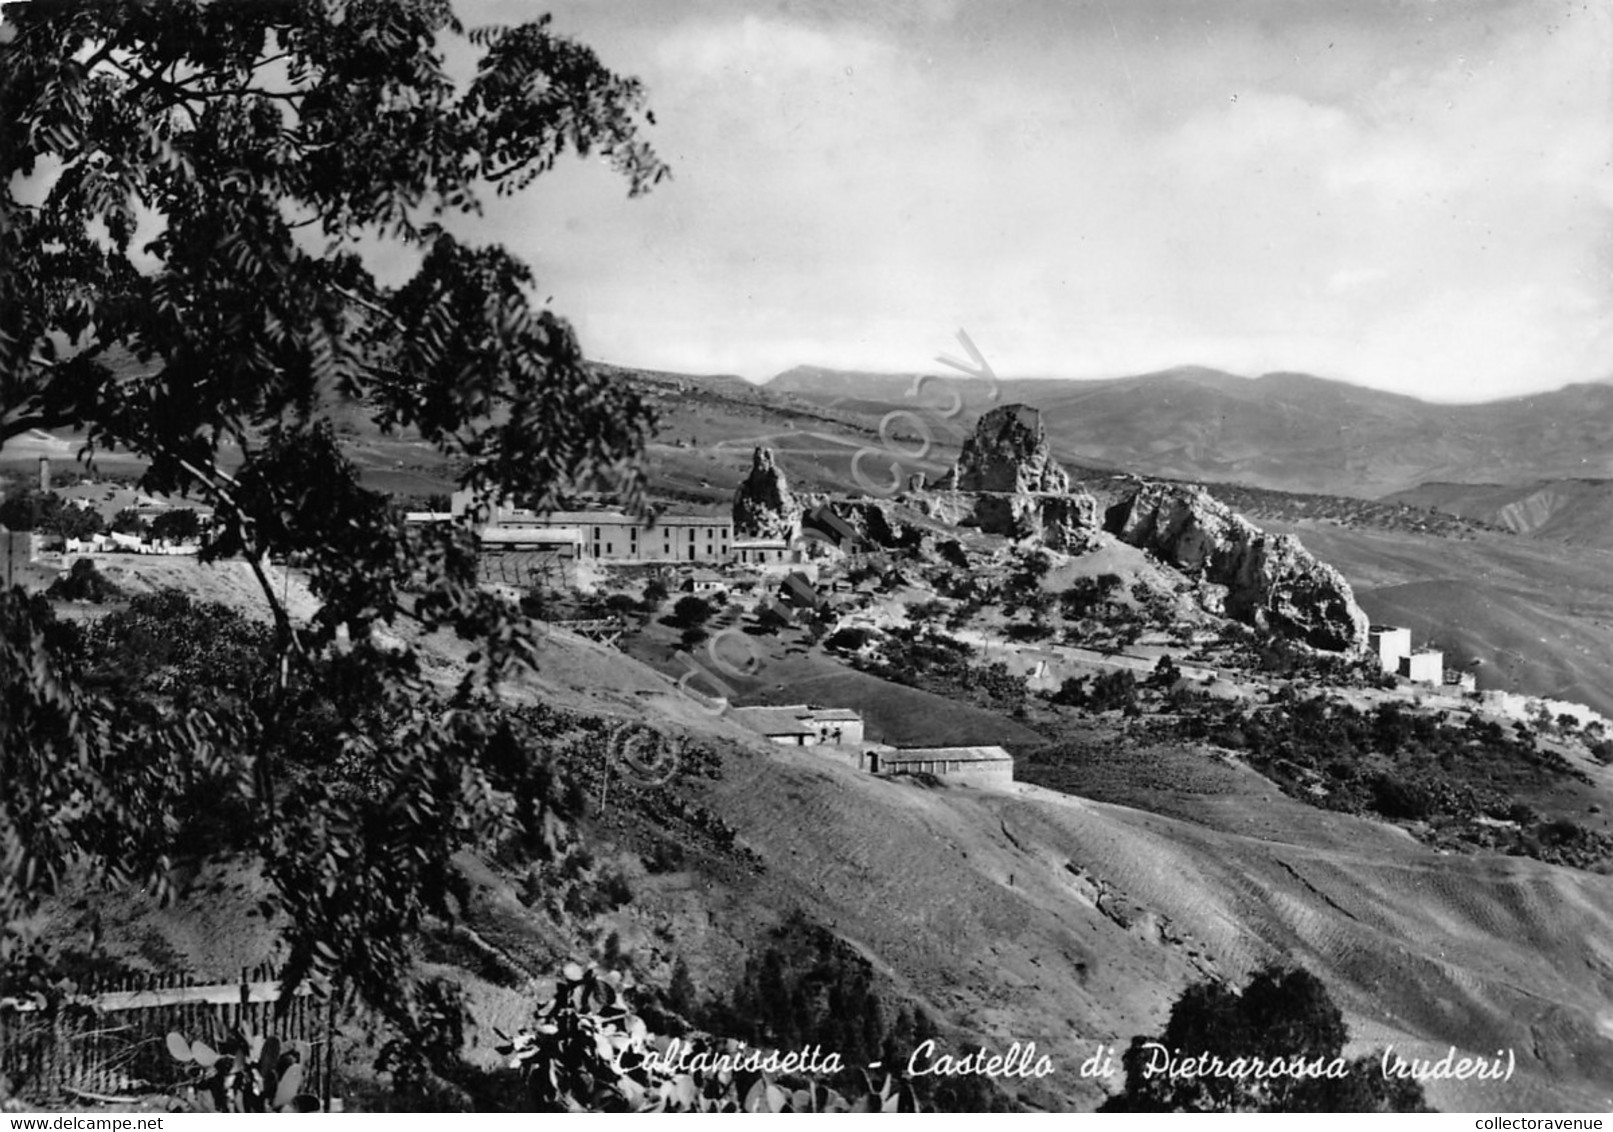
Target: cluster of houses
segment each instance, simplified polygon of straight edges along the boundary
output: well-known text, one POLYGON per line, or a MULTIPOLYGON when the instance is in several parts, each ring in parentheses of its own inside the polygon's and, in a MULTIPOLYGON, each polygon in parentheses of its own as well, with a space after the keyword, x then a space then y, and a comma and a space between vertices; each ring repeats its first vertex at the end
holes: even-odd
POLYGON ((198 554, 201 548, 200 543, 195 541, 154 540, 145 536, 119 532, 107 532, 82 539, 68 538, 64 540, 64 554, 99 553, 124 553, 177 556, 198 554))
POLYGON ((776 706, 735 707, 729 710, 732 719, 777 745, 827 748, 824 753, 845 755, 860 768, 876 775, 929 774, 946 780, 981 785, 1001 785, 1013 782, 1013 757, 1001 746, 978 746, 899 748, 866 741, 864 723, 860 713, 850 709, 800 704, 776 706))
POLYGON ((1474 696, 1485 709, 1515 720, 1533 720, 1544 716, 1554 721, 1566 716, 1582 727, 1597 725, 1607 727, 1609 720, 1584 704, 1495 690, 1477 691, 1476 673, 1445 668, 1443 652, 1432 649, 1413 649, 1410 628, 1374 624, 1369 629, 1369 646, 1386 673, 1402 677, 1413 683, 1427 685, 1448 694, 1474 696))
POLYGON ((1443 651, 1427 648, 1413 649, 1411 629, 1404 627, 1375 624, 1369 628, 1369 648, 1378 659, 1384 672, 1406 678, 1411 682, 1437 687, 1449 687, 1461 693, 1473 694, 1477 691, 1475 673, 1445 668, 1443 651))

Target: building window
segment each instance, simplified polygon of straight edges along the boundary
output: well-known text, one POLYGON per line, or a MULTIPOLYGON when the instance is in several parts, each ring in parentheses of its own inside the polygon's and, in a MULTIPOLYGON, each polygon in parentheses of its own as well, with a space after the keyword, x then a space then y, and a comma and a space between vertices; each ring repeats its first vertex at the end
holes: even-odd
POLYGON ((596 543, 601 537, 601 529, 598 525, 593 528, 593 536, 596 543))

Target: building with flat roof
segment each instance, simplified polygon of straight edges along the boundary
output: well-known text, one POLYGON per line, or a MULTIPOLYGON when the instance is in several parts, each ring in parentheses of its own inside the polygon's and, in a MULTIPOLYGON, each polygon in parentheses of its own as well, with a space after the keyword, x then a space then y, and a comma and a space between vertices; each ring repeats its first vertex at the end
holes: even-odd
POLYGON ((1013 781, 1013 758, 1004 748, 993 746, 903 748, 873 752, 870 756, 869 769, 881 775, 924 773, 947 779, 986 785, 1002 785, 1013 781))
POLYGON ((488 527, 481 532, 480 545, 484 553, 511 553, 523 551, 550 551, 564 557, 575 558, 581 556, 583 537, 581 530, 574 527, 488 527))
MULTIPOLYGON (((641 517, 610 509, 542 512, 503 505, 493 506, 480 536, 485 547, 499 544, 488 536, 495 532, 552 529, 579 531, 578 558, 626 562, 711 563, 726 561, 732 553, 733 527, 730 517, 715 515, 665 514, 641 517)), ((474 495, 466 488, 451 495, 451 516, 462 516, 474 503, 474 495)))
POLYGON ((729 714, 737 722, 776 744, 794 746, 815 745, 818 741, 818 728, 799 717, 804 705, 782 707, 771 706, 731 707, 729 714))
POLYGON ((820 743, 836 745, 850 745, 861 744, 864 740, 864 720, 858 711, 842 708, 815 708, 809 707, 798 717, 818 729, 820 743))
POLYGON ((799 551, 793 549, 789 540, 781 538, 735 538, 732 543, 734 561, 741 566, 766 567, 787 566, 799 561, 799 551))
POLYGON ((1378 659, 1383 671, 1392 675, 1399 673, 1401 659, 1409 656, 1413 653, 1410 628, 1373 624, 1369 630, 1369 649, 1378 659))
POLYGON ((1444 661, 1443 652, 1436 650, 1420 650, 1400 659, 1399 674, 1413 682, 1435 685, 1441 685, 1444 677, 1444 661))
POLYGON ((730 713, 736 721, 776 743, 799 746, 820 745, 845 746, 861 744, 864 738, 864 722, 859 712, 851 709, 818 707, 804 704, 777 706, 735 707, 730 713))

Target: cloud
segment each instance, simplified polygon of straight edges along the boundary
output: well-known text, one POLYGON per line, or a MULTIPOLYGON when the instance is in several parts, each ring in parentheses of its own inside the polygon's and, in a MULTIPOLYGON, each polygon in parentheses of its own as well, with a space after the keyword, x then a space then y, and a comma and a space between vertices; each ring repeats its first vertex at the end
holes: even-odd
POLYGON ((839 76, 889 59, 891 52, 884 44, 850 26, 827 30, 748 13, 736 19, 695 23, 682 27, 660 44, 657 53, 660 65, 691 77, 694 81, 744 79, 755 84, 781 86, 814 77, 835 82, 839 76))
POLYGON ((1613 173, 1613 38, 1607 13, 1575 15, 1571 27, 1549 30, 1568 6, 1546 1, 1453 6, 1364 2, 1328 7, 1213 3, 1049 4, 1026 1, 929 10, 918 4, 865 16, 849 5, 654 7, 654 35, 623 19, 617 49, 646 79, 676 180, 630 206, 600 191, 601 171, 558 173, 506 220, 506 231, 543 232, 539 259, 563 309, 575 312, 589 348, 619 360, 730 369, 759 377, 801 362, 898 369, 923 365, 958 324, 966 325, 1003 371, 1088 376, 1190 361, 1244 371, 1303 369, 1452 398, 1496 394, 1608 373, 1613 173))

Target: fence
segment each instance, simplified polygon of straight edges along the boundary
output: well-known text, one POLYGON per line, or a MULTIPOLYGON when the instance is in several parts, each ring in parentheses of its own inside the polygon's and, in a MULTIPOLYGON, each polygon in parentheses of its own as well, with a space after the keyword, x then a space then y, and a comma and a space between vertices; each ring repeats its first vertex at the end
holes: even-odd
POLYGON ((12 1094, 34 1101, 110 1101, 173 1088, 186 1080, 192 1067, 181 1066, 167 1051, 166 1034, 175 1030, 219 1050, 236 1031, 279 1038, 284 1047, 295 1050, 304 1064, 303 1091, 317 1095, 328 1110, 336 1072, 332 1055, 333 1003, 305 983, 287 993, 271 968, 242 969, 239 982, 203 981, 196 974, 141 976, 83 980, 78 992, 52 1005, 37 1001, 0 1000, 0 1076, 9 1081, 12 1094))

